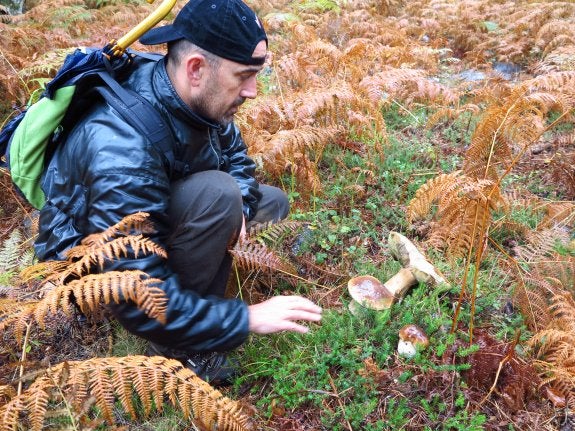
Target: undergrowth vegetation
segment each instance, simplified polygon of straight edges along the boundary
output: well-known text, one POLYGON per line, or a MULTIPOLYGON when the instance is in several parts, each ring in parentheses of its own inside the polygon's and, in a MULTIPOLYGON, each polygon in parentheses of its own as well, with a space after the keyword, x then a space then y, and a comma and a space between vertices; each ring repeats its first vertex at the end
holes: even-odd
MULTIPOLYGON (((237 261, 228 292, 252 303, 276 294, 296 292, 308 296, 324 308, 324 320, 306 335, 286 334, 252 338, 234 354, 242 369, 241 377, 221 394, 173 364, 141 358, 145 346, 98 312, 87 321, 79 320, 75 309, 102 311, 101 303, 113 302, 115 285, 107 291, 81 272, 82 281, 71 285, 54 269, 42 278, 25 279, 19 274, 32 263, 33 213, 11 187, 7 172, 1 171, 0 258, 0 430, 51 429, 198 429, 217 422, 221 429, 308 430, 569 430, 575 422, 575 325, 575 129, 575 3, 549 1, 249 0, 267 28, 272 56, 259 78, 259 98, 246 104, 236 118, 263 181, 281 186, 289 195, 293 209, 287 223, 254 228, 231 252, 237 261), (386 282, 401 269, 386 240, 393 230, 410 238, 449 282, 434 286, 420 282, 386 310, 353 309, 346 285, 351 276, 367 274, 386 282), (429 338, 429 345, 410 358, 398 354, 399 329, 416 323, 429 338), (69 294, 91 293, 73 306, 69 294)), ((0 15, 0 91, 4 94, 3 121, 36 97, 72 46, 105 44, 139 22, 154 7, 134 1, 50 0, 32 7, 24 15, 0 15)), ((119 274, 122 289, 134 288, 141 305, 161 320, 161 293, 146 290, 145 274, 119 274)), ((110 237, 70 256, 70 266, 81 256, 97 260, 110 237)), ((143 251, 160 254, 164 251, 150 248, 143 251)), ((125 241, 142 241, 126 235, 125 241)))

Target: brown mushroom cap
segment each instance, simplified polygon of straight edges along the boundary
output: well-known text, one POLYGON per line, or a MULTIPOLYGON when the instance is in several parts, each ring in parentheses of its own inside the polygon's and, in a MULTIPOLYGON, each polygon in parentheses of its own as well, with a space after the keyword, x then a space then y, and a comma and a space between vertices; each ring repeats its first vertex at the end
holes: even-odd
POLYGON ((367 308, 377 310, 382 310, 390 308, 394 299, 394 296, 377 278, 367 275, 351 278, 348 282, 348 290, 351 297, 361 305, 367 308))
POLYGON ((411 342, 415 346, 420 348, 424 348, 428 346, 429 341, 426 335, 422 329, 416 325, 410 324, 403 327, 399 332, 399 337, 404 341, 411 342))

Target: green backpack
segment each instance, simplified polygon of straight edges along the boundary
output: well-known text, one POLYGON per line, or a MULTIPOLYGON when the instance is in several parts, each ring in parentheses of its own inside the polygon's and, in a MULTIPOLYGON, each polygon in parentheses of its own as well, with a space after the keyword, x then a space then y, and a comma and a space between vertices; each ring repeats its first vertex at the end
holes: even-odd
POLYGON ((175 160, 172 148, 174 140, 172 133, 161 116, 150 103, 135 92, 123 88, 116 79, 126 76, 142 61, 156 61, 162 56, 155 54, 148 54, 129 51, 111 62, 103 49, 78 50, 69 54, 53 80, 49 82, 39 101, 20 113, 4 126, 0 132, 0 155, 4 156, 0 163, 0 167, 8 168, 13 182, 21 193, 35 208, 39 209, 45 204, 45 195, 40 186, 44 170, 56 146, 64 141, 67 133, 73 127, 77 112, 84 112, 93 102, 95 93, 100 96, 121 115, 124 121, 138 130, 143 136, 147 136, 151 143, 157 147, 164 156, 164 163, 172 176, 183 169, 175 160))

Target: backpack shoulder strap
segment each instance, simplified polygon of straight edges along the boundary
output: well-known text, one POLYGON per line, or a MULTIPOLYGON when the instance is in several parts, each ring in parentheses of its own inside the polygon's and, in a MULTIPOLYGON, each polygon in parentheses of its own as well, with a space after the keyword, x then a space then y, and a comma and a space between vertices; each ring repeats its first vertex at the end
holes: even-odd
POLYGON ((170 179, 176 178, 185 175, 185 163, 176 160, 173 148, 175 142, 175 138, 171 130, 157 110, 145 99, 135 92, 124 88, 109 74, 105 72, 100 72, 99 75, 106 85, 95 87, 95 89, 122 117, 126 122, 134 127, 141 133, 148 138, 153 145, 162 153, 168 166, 170 179))

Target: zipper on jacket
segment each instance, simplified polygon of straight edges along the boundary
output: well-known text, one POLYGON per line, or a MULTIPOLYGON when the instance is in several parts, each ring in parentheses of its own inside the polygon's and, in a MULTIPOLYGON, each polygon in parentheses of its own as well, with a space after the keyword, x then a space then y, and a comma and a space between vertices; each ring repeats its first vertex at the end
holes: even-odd
POLYGON ((220 159, 220 157, 214 146, 213 142, 212 141, 212 129, 208 129, 207 134, 208 132, 208 136, 210 147, 214 153, 216 157, 218 169, 220 171, 223 164, 223 159, 220 159))

